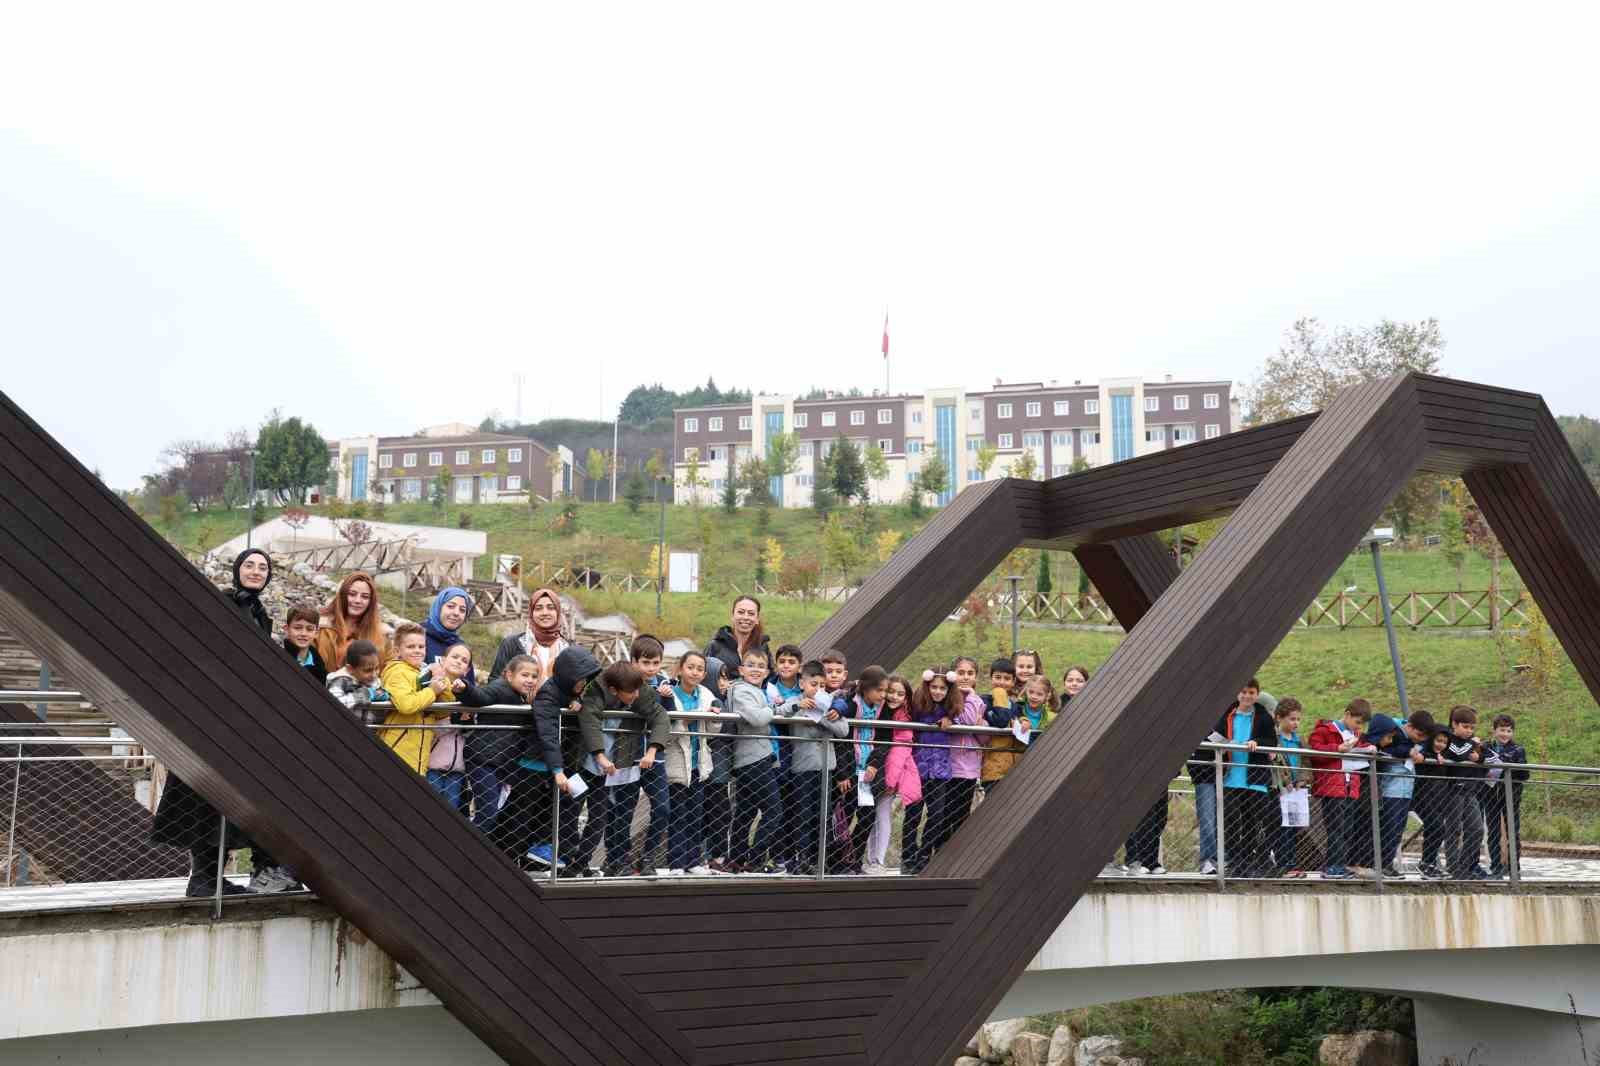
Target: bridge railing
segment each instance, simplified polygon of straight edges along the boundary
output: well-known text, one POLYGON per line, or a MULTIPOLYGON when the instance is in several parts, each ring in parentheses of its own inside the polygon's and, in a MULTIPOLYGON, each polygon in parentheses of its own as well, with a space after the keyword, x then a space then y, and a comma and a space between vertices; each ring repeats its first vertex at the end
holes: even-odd
MULTIPOLYGON (((551 737, 540 738, 527 706, 466 709, 442 703, 435 718, 394 719, 389 705, 375 704, 365 714, 376 739, 417 770, 449 805, 537 879, 586 881, 600 878, 913 876, 922 870, 977 806, 1004 793, 1007 772, 1031 754, 1032 732, 975 725, 829 718, 825 709, 803 707, 765 721, 763 710, 674 712, 651 733, 641 718, 616 710, 597 723, 566 713, 551 737), (559 753, 572 777, 547 772, 546 751, 559 753), (659 755, 644 767, 639 753, 654 749, 659 755)), ((1360 879, 1379 891, 1399 880, 1539 882, 1600 880, 1600 767, 1415 763, 1357 750, 1329 753, 1206 742, 1153 804, 1102 872, 1103 878, 1163 877, 1228 885, 1266 879, 1360 879)), ((202 895, 217 901, 254 881, 259 889, 295 887, 294 876, 217 815, 137 741, 113 726, 25 721, 0 719, 0 910, 17 890, 116 882, 146 900, 202 895)), ((0 704, 32 703, 70 694, 4 692, 0 704)))

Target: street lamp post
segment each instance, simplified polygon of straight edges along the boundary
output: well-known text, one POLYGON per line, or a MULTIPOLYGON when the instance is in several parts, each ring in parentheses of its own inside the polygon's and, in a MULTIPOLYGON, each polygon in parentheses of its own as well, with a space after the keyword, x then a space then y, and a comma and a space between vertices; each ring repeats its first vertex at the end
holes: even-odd
POLYGON ((665 533, 666 495, 660 491, 664 478, 657 478, 657 489, 660 499, 658 538, 658 549, 657 553, 658 561, 656 605, 656 619, 662 619, 662 597, 664 580, 665 560, 665 533))
POLYGON ((1020 639, 1019 589, 1022 578, 1018 575, 1008 575, 1005 580, 1010 584, 1011 628, 1011 653, 1014 660, 1019 647, 1020 639))
POLYGON ((1362 541, 1362 545, 1370 547, 1378 586, 1379 597, 1393 669, 1395 675, 1399 702, 1402 716, 1409 717, 1409 707, 1403 672, 1381 558, 1381 546, 1393 541, 1393 528, 1373 528, 1362 541))
POLYGON ((252 447, 247 451, 250 459, 249 487, 247 503, 247 550, 251 547, 252 541, 256 494, 255 487, 255 475, 256 449, 252 447))

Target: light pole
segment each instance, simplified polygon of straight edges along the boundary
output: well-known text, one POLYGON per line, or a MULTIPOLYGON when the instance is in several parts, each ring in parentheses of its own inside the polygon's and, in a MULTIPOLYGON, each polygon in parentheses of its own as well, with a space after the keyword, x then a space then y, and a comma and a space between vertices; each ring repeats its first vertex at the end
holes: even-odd
POLYGON ((256 449, 253 447, 248 450, 250 461, 249 486, 247 504, 247 551, 252 545, 252 540, 255 509, 255 475, 256 449))
POLYGON ((657 490, 660 497, 658 540, 658 549, 657 553, 658 561, 656 607, 656 619, 662 619, 662 599, 665 564, 665 533, 666 495, 660 491, 665 478, 657 478, 657 490))
POLYGON ((1010 584, 1011 628, 1011 653, 1014 660, 1019 647, 1020 637, 1019 592, 1020 583, 1022 579, 1020 575, 1008 575, 1005 580, 1010 584))
POLYGON ((1381 559, 1381 545, 1393 542, 1393 528, 1373 528, 1362 540, 1362 546, 1369 546, 1372 554, 1379 594, 1380 608, 1382 612, 1397 688, 1399 702, 1402 716, 1408 718, 1410 713, 1403 673, 1381 559))

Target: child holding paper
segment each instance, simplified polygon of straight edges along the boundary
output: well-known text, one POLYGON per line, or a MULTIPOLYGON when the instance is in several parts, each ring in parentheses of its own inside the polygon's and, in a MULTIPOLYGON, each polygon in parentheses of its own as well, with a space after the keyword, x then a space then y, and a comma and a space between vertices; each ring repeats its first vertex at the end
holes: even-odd
POLYGON ((825 672, 823 664, 814 660, 803 664, 798 674, 798 694, 786 700, 777 710, 777 716, 795 720, 789 729, 793 740, 788 774, 795 801, 793 822, 790 826, 793 855, 789 867, 790 873, 814 875, 821 829, 820 794, 826 776, 830 778, 837 766, 834 741, 846 737, 849 729, 842 715, 832 707, 832 696, 822 688, 825 672))

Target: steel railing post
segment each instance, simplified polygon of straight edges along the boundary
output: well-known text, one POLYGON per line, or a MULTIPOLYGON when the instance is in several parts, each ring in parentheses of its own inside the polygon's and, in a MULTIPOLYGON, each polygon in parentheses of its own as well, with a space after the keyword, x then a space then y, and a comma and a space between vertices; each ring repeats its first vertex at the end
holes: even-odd
POLYGON ((1216 875, 1218 891, 1224 890, 1226 879, 1226 846, 1225 842, 1224 781, 1223 752, 1221 748, 1213 748, 1215 808, 1216 861, 1216 875))
POLYGON ((221 919, 222 907, 227 849, 226 847, 227 823, 225 816, 219 815, 219 826, 215 870, 215 883, 212 916, 213 920, 221 919))
MULTIPOLYGON (((1520 862, 1519 829, 1517 823, 1518 813, 1515 801, 1515 783, 1512 779, 1513 772, 1508 763, 1503 775, 1502 784, 1505 794, 1504 798, 1505 812, 1505 829, 1509 882, 1514 889, 1520 887, 1520 862)), ((1491 860, 1499 857, 1491 856, 1491 860)))
MULTIPOLYGON (((558 865, 560 861, 560 824, 562 789, 556 778, 565 771, 561 765, 551 769, 552 800, 550 822, 550 866, 549 879, 553 884, 558 878, 558 865)), ((561 734, 564 729, 564 715, 558 714, 557 718, 558 736, 558 750, 562 750, 561 734)), ((534 833, 524 833, 524 837, 534 841, 533 847, 539 843, 536 838, 538 827, 534 827, 534 833)))
POLYGON ((820 754, 820 779, 818 825, 819 823, 816 878, 820 880, 826 878, 827 860, 827 841, 830 830, 830 809, 831 777, 828 769, 829 757, 832 753, 832 740, 825 736, 817 741, 823 745, 820 754))
POLYGON ((1367 770, 1371 831, 1372 852, 1376 891, 1381 894, 1383 890, 1383 868, 1384 856, 1382 851, 1381 812, 1377 768, 1378 757, 1374 755, 1368 759, 1367 770))
POLYGON ((10 810, 6 855, 6 887, 12 887, 12 867, 16 861, 15 836, 20 790, 20 779, 24 747, 19 742, 17 749, 17 762, 15 767, 10 810))

